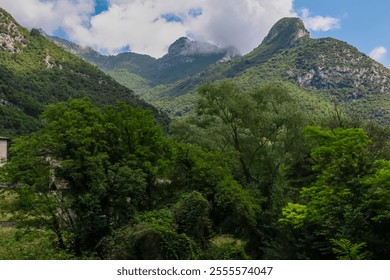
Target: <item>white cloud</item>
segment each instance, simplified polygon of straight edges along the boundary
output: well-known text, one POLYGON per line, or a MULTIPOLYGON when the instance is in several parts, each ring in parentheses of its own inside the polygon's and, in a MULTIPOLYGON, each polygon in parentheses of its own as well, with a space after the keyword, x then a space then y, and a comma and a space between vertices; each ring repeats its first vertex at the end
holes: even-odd
POLYGON ((275 22, 282 17, 295 15, 292 11, 292 0, 279 0, 275 1, 261 0, 216 0, 212 1, 204 0, 163 0, 134 0, 130 1, 118 0, 111 0, 109 10, 92 18, 90 28, 75 29, 71 30, 71 37, 81 43, 103 48, 112 53, 124 46, 129 45, 132 51, 140 53, 146 53, 156 57, 159 57, 166 53, 167 49, 171 43, 181 36, 189 36, 194 39, 209 42, 221 46, 233 45, 245 53, 258 46, 262 39, 275 22), (168 13, 173 14, 181 18, 182 22, 168 22, 160 16, 168 13), (191 11, 197 10, 199 15, 195 17, 191 16, 191 11))
POLYGON ((275 1, 263 0, 220 0, 216 1, 204 1, 203 8, 203 13, 202 17, 198 17, 190 26, 195 38, 199 40, 205 41, 224 46, 231 45, 235 46, 243 53, 247 53, 259 45, 274 23, 282 17, 291 16, 295 16, 292 6, 293 1, 289 0, 279 0, 275 1))
POLYGON ((239 48, 241 52, 246 53, 257 46, 275 22, 279 19, 286 16, 296 16, 292 8, 293 0, 240 0, 140 0, 109 0, 109 10, 97 15, 93 15, 94 7, 94 0, 2 0, 0 6, 7 10, 23 25, 29 28, 36 27, 41 27, 50 34, 60 27, 66 31, 70 39, 84 45, 89 45, 100 50, 104 50, 109 53, 114 53, 124 47, 129 46, 133 52, 146 53, 156 57, 162 56, 173 41, 182 36, 189 36, 195 39, 202 40, 222 46, 233 45, 239 48), (173 14, 181 18, 183 22, 168 22, 160 16, 165 14, 173 14), (197 16, 191 16, 191 11, 197 11, 197 16))
POLYGON ((165 53, 165 49, 175 40, 181 36, 185 36, 189 30, 187 26, 179 22, 168 22, 160 16, 163 14, 169 13, 180 13, 182 11, 171 5, 173 0, 165 0, 167 7, 161 7, 161 1, 158 3, 151 3, 156 1, 132 1, 131 3, 119 5, 114 3, 110 6, 109 10, 91 18, 89 27, 77 25, 68 30, 70 37, 80 43, 86 45, 90 45, 101 50, 103 49, 110 53, 114 53, 125 46, 130 46, 131 50, 138 53, 145 53, 154 56, 161 56, 165 53))
POLYGON ((79 0, 77 1, 71 0, 0 0, 0 6, 6 10, 22 25, 29 28, 35 27, 42 28, 47 32, 51 33, 60 27, 67 28, 69 23, 76 24, 88 24, 89 16, 94 12, 94 0, 79 0))
POLYGON ((378 46, 370 52, 369 56, 375 60, 379 61, 380 63, 385 58, 387 53, 387 49, 386 48, 382 46, 378 46))
MULTIPOLYGON (((95 0, 0 0, 0 6, 7 10, 23 25, 29 28, 40 27, 50 34, 59 28, 63 29, 71 40, 83 45, 88 45, 106 53, 115 53, 124 48, 129 47, 134 52, 147 54, 157 57, 164 55, 171 43, 181 36, 188 36, 194 39, 208 42, 221 46, 233 45, 243 53, 247 53, 259 45, 274 23, 282 17, 291 16, 297 16, 293 9, 293 0, 202 0, 108 0, 110 9, 94 16, 95 0), (181 18, 180 22, 175 21, 171 22, 161 17, 167 14, 181 18)), ((304 10, 303 18, 308 28, 314 30, 327 30, 338 25, 338 19, 326 17, 310 17, 308 10, 304 10)))
POLYGON ((304 9, 300 12, 302 12, 302 20, 304 21, 305 25, 306 28, 313 31, 328 31, 334 29, 336 29, 340 27, 340 19, 332 17, 314 16, 315 17, 310 16, 310 13, 308 9, 304 9))

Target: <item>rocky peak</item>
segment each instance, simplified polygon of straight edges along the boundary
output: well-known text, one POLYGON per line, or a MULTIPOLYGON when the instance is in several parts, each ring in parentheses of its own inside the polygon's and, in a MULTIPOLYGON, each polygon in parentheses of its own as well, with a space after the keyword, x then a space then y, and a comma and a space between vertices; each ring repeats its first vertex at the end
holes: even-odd
POLYGON ((175 55, 179 55, 182 51, 186 49, 187 47, 191 42, 192 41, 188 38, 186 37, 182 37, 178 39, 173 43, 171 44, 168 50, 168 54, 175 55))
POLYGON ((286 47, 291 47, 297 44, 300 38, 309 37, 310 33, 306 29, 302 20, 298 18, 283 18, 277 22, 271 29, 268 34, 263 40, 262 45, 276 45, 286 47))
POLYGON ((20 52, 21 48, 26 45, 24 45, 25 38, 21 32, 19 27, 13 18, 4 10, 0 8, 0 50, 6 51, 14 53, 20 52))
POLYGON ((184 56, 198 55, 219 54, 225 54, 230 57, 235 57, 240 55, 239 50, 234 47, 220 48, 212 44, 205 42, 194 41, 186 37, 182 37, 177 40, 169 47, 168 52, 168 56, 177 56, 175 55, 184 56))
POLYGON ((182 37, 177 40, 169 47, 168 51, 168 55, 187 55, 208 54, 217 53, 221 52, 221 49, 214 45, 208 43, 202 42, 194 41, 186 37, 182 37))

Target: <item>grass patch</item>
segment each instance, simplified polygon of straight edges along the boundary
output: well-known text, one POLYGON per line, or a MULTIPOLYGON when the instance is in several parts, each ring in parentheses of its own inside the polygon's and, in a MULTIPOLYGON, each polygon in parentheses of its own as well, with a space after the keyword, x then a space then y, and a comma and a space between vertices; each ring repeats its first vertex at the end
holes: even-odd
POLYGON ((23 230, 12 227, 0 227, 0 260, 41 260, 72 259, 73 257, 65 252, 59 250, 53 245, 54 237, 50 232, 42 230, 23 230))

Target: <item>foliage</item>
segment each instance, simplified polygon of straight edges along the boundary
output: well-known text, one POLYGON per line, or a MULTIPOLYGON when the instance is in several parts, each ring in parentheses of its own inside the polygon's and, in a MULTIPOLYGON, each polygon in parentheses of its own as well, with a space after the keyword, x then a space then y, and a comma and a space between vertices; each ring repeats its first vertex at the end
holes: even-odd
POLYGON ((35 219, 41 224, 51 229, 57 236, 60 247, 69 248, 78 254, 86 250, 93 250, 103 236, 129 219, 139 210, 148 209, 152 200, 153 183, 158 174, 163 174, 165 150, 161 129, 154 125, 154 121, 148 112, 120 103, 117 108, 106 107, 102 112, 88 100, 71 100, 67 102, 49 106, 42 117, 46 124, 44 129, 32 136, 16 139, 11 149, 11 159, 4 169, 7 180, 18 194, 17 209, 24 210, 25 222, 31 223, 35 219))
POLYGON ((201 193, 195 191, 188 194, 182 196, 180 200, 177 203, 174 208, 174 220, 177 226, 176 230, 180 233, 183 233, 197 241, 202 247, 206 247, 211 233, 211 227, 212 223, 210 219, 210 212, 211 208, 209 203, 204 197, 201 193))
POLYGON ((48 106, 41 117, 45 127, 35 134, 14 139, 9 161, 1 170, 2 178, 10 185, 9 192, 13 197, 6 212, 13 212, 12 218, 22 227, 44 228, 53 233, 58 247, 78 257, 97 254, 101 258, 159 258, 163 259, 196 258, 201 254, 197 251, 207 249, 213 232, 228 233, 238 237, 249 238, 255 232, 257 215, 261 212, 257 198, 235 181, 220 154, 211 152, 194 145, 177 143, 164 137, 161 128, 155 125, 150 112, 131 107, 123 103, 113 107, 109 106, 99 109, 86 98, 48 106))
POLYGON ((290 202, 283 208, 282 212, 282 216, 285 218, 281 218, 280 221, 286 223, 290 224, 295 228, 300 228, 304 225, 305 221, 308 217, 307 211, 307 207, 304 205, 298 204, 294 204, 290 202))
POLYGON ((195 243, 189 237, 184 234, 177 234, 172 228, 173 222, 173 218, 170 212, 166 210, 160 210, 162 211, 146 212, 137 216, 134 224, 117 230, 104 241, 105 253, 106 258, 111 259, 170 259, 192 259, 196 258, 196 250, 195 243))
POLYGON ((318 127, 306 127, 305 132, 309 144, 312 148, 311 154, 312 168, 316 175, 316 180, 309 186, 303 187, 300 193, 299 203, 289 203, 283 210, 283 217, 280 222, 293 226, 293 232, 300 231, 301 246, 312 246, 315 250, 309 254, 308 258, 332 258, 334 253, 339 258, 352 258, 356 259, 372 257, 376 259, 385 257, 389 249, 385 227, 389 226, 388 213, 387 195, 389 187, 386 180, 388 165, 387 161, 376 162, 368 155, 370 140, 363 129, 356 128, 325 130, 318 127))
POLYGON ((334 245, 335 247, 331 250, 337 255, 337 259, 342 260, 359 260, 366 259, 366 254, 360 252, 362 249, 366 244, 367 243, 363 242, 356 244, 351 243, 348 239, 341 239, 337 240, 335 239, 331 239, 331 241, 334 245))
POLYGON ((41 230, 32 230, 28 231, 12 228, 2 227, 0 230, 0 260, 56 260, 60 259, 63 260, 74 259, 74 256, 64 251, 60 250, 55 246, 53 246, 53 236, 50 232, 41 230))
POLYGON ((214 231, 220 231, 241 236, 247 236, 253 231, 256 224, 256 215, 261 211, 258 198, 254 196, 251 190, 244 188, 234 180, 222 157, 213 153, 192 145, 181 145, 176 161, 177 163, 173 177, 172 185, 188 192, 196 191, 203 195, 209 202, 212 207, 211 212, 214 231))
MULTIPOLYGON (((253 252, 258 257, 262 257, 259 247, 266 247, 277 233, 277 227, 264 226, 276 222, 283 206, 287 201, 292 191, 288 186, 289 182, 288 171, 296 164, 300 163, 305 150, 302 131, 305 119, 298 109, 295 102, 283 87, 267 86, 244 91, 229 80, 214 84, 206 84, 199 88, 197 115, 182 121, 174 122, 171 127, 171 134, 178 140, 201 145, 222 155, 222 159, 233 174, 236 181, 230 179, 222 180, 216 185, 218 191, 214 197, 214 206, 213 213, 221 219, 220 228, 230 233, 236 234, 240 232, 241 236, 249 237, 252 243, 248 243, 248 247, 256 248, 253 252), (245 225, 245 230, 236 232, 238 223, 245 225), (231 216, 229 220, 223 217, 231 216)), ((198 174, 196 178, 202 177, 198 174)))
POLYGON ((283 188, 284 172, 298 160, 304 146, 299 144, 303 143, 301 130, 305 121, 303 116, 299 112, 294 101, 284 88, 269 86, 262 88, 255 88, 248 92, 244 92, 230 81, 225 81, 218 84, 206 84, 199 89, 199 98, 197 111, 199 118, 194 122, 198 126, 193 134, 201 134, 195 141, 200 138, 208 139, 207 147, 218 150, 225 155, 234 174, 241 184, 248 187, 256 188, 265 200, 263 206, 265 210, 279 207, 276 203, 282 199, 285 194, 283 188))
POLYGON ((205 258, 213 260, 249 260, 250 258, 245 251, 245 242, 227 235, 219 236, 214 237, 211 241, 211 245, 205 253, 205 258))
POLYGON ((250 89, 244 89, 229 81, 213 84, 206 84, 199 89, 197 114, 172 124, 169 138, 164 135, 161 128, 155 125, 151 112, 120 103, 114 106, 96 107, 89 99, 73 100, 47 106, 40 120, 41 130, 28 136, 13 139, 8 163, 0 169, 0 179, 8 188, 4 190, 0 208, 0 221, 9 223, 11 232, 15 224, 24 230, 31 229, 32 237, 17 239, 20 234, 6 234, 0 243, 11 246, 10 250, 0 250, 5 258, 46 258, 165 259, 368 259, 385 259, 389 254, 389 210, 390 154, 388 129, 352 118, 346 118, 336 106, 332 117, 306 119, 301 113, 295 99, 290 96, 293 88, 276 85, 250 89), (42 242, 42 251, 33 257, 30 249, 37 242, 42 242), (319 123, 323 126, 303 126, 319 123))

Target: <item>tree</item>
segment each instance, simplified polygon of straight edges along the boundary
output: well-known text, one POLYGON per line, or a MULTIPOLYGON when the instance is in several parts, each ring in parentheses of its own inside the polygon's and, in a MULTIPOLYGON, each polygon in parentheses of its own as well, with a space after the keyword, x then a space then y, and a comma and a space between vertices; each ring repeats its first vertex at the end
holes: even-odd
MULTIPOLYGON (((212 152, 205 150, 200 147, 188 144, 177 144, 176 164, 172 178, 171 188, 176 188, 179 196, 179 201, 176 205, 177 209, 176 216, 182 222, 178 222, 179 228, 185 224, 181 217, 195 211, 200 211, 199 204, 205 206, 206 199, 210 206, 210 218, 212 222, 212 230, 216 232, 221 232, 247 238, 256 228, 256 218, 261 212, 259 199, 252 190, 243 188, 233 177, 222 157, 219 153, 212 152), (201 199, 199 195, 203 196, 205 200, 201 199)), ((202 219, 197 221, 203 223, 203 226, 199 223, 193 226, 205 227, 205 221, 207 209, 203 209, 202 219)), ((195 220, 201 218, 195 215, 187 218, 195 220)))
POLYGON ((237 176, 244 185, 255 184, 259 186, 263 195, 271 205, 272 203, 270 198, 276 194, 278 181, 283 177, 283 171, 293 162, 300 150, 302 135, 301 131, 304 120, 294 101, 283 88, 271 86, 260 88, 256 88, 248 92, 244 92, 233 83, 229 81, 223 81, 218 84, 206 84, 199 88, 198 115, 203 118, 210 119, 209 123, 206 127, 210 138, 218 142, 219 149, 224 152, 230 150, 235 152, 240 171, 237 176))
POLYGON ((180 260, 197 258, 197 248, 195 242, 185 234, 175 232, 173 228, 174 223, 172 213, 167 210, 164 209, 156 211, 150 211, 138 214, 132 223, 117 230, 103 240, 103 246, 104 256, 109 259, 147 259, 162 260, 171 259, 180 260))
POLYGON ((44 226, 52 230, 57 236, 60 247, 66 248, 79 255, 85 252, 96 251, 100 241, 115 229, 126 223, 139 211, 148 210, 151 206, 155 178, 164 173, 164 168, 168 165, 166 156, 169 151, 163 137, 161 129, 154 124, 154 120, 149 112, 120 103, 117 107, 105 107, 102 111, 86 99, 50 105, 41 116, 45 126, 42 130, 30 136, 16 139, 11 150, 11 159, 3 171, 19 197, 15 206, 17 210, 24 210, 25 221, 29 223, 35 221, 37 226, 44 226))
POLYGON ((179 233, 183 233, 192 238, 203 248, 207 247, 208 243, 211 233, 211 229, 212 223, 210 219, 210 213, 211 207, 208 201, 204 197, 201 193, 195 191, 188 194, 183 195, 174 207, 174 220, 177 226, 177 230, 179 233))
POLYGON ((306 127, 305 133, 308 143, 312 148, 311 152, 312 168, 316 175, 315 182, 301 189, 299 203, 288 203, 283 210, 283 218, 279 221, 289 225, 297 237, 297 243, 302 242, 301 247, 305 248, 306 256, 310 258, 360 258, 365 257, 382 258, 389 249, 388 232, 385 228, 389 226, 387 197, 389 186, 386 180, 389 166, 386 161, 375 162, 370 156, 369 151, 370 140, 364 130, 359 128, 324 130, 318 127, 306 127))
MULTIPOLYGON (((248 247, 256 248, 251 252, 258 257, 264 257, 264 247, 271 243, 279 233, 277 222, 280 212, 292 192, 288 180, 289 170, 300 160, 305 149, 302 130, 305 120, 295 101, 284 88, 276 86, 267 86, 244 91, 231 81, 226 80, 215 84, 206 83, 198 89, 199 98, 196 111, 197 115, 190 117, 187 125, 182 121, 172 125, 172 133, 177 139, 197 144, 221 154, 234 176, 234 179, 240 183, 238 187, 230 181, 226 185, 220 184, 220 188, 228 186, 230 190, 241 187, 247 192, 251 194, 262 211, 255 219, 256 230, 252 232, 252 243, 248 243, 248 247)), ((231 196, 225 196, 226 202, 239 197, 246 198, 238 194, 231 196)), ((232 218, 229 223, 234 223, 232 218)), ((242 222, 246 220, 241 217, 242 222)))

